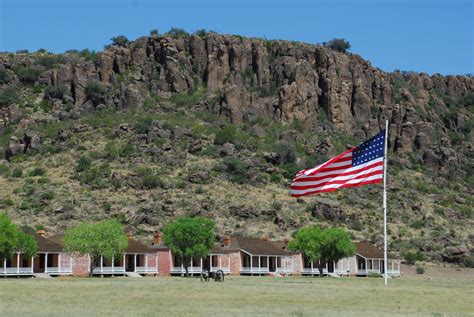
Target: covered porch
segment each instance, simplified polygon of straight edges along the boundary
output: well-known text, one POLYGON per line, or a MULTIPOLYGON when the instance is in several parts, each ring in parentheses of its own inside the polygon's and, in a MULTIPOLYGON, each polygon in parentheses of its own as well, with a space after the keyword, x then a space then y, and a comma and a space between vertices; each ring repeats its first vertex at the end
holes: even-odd
MULTIPOLYGON (((357 263, 357 267, 356 276, 368 276, 372 274, 376 274, 383 275, 384 273, 384 259, 376 258, 366 258, 360 255, 357 255, 356 258, 357 263)), ((400 275, 400 261, 397 259, 390 259, 389 257, 387 264, 387 275, 396 277, 400 275)))
POLYGON ((285 275, 293 273, 293 260, 292 256, 274 255, 253 255, 245 251, 241 251, 241 264, 240 275, 257 275, 280 274, 285 274, 285 275))
POLYGON ((145 275, 150 274, 154 274, 158 273, 158 257, 157 253, 150 254, 148 253, 135 253, 133 254, 127 253, 120 257, 113 257, 109 260, 104 258, 105 257, 100 257, 95 264, 95 267, 93 273, 95 275, 125 275, 129 272, 131 272, 145 275), (152 258, 154 265, 149 265, 152 258))
MULTIPOLYGON (((336 274, 341 276, 345 276, 350 275, 350 258, 345 258, 338 261, 331 261, 325 264, 323 268, 323 275, 336 274)), ((319 261, 308 261, 304 255, 303 258, 303 264, 302 275, 320 275, 319 266, 320 265, 319 261)))
POLYGON ((52 276, 63 275, 68 275, 72 274, 72 258, 69 254, 44 252, 45 253, 39 253, 33 257, 27 257, 20 253, 10 259, 4 259, 1 267, 0 268, 0 276, 32 276, 36 274, 47 274, 52 276))

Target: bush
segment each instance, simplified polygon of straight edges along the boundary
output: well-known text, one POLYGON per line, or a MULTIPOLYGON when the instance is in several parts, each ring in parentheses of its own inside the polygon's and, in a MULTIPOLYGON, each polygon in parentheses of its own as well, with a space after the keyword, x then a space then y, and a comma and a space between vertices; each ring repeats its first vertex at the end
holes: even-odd
POLYGON ((87 156, 82 156, 77 160, 76 165, 76 169, 75 167, 76 172, 82 172, 90 168, 92 164, 92 160, 87 156))
POLYGON ((112 44, 112 45, 125 46, 129 41, 127 37, 123 35, 118 35, 120 36, 113 37, 111 38, 112 44))
POLYGON ((3 164, 1 164, 0 167, 0 176, 7 177, 10 175, 10 171, 9 167, 3 164))
POLYGON ((325 46, 333 50, 344 53, 351 48, 351 46, 349 42, 344 39, 334 39, 325 44, 325 46))
POLYGON ((139 118, 135 126, 137 133, 142 134, 148 133, 149 130, 152 125, 153 121, 153 120, 151 117, 147 116, 145 117, 143 117, 139 118))
POLYGON ((41 70, 36 67, 27 67, 20 65, 18 65, 13 68, 13 70, 15 73, 19 78, 22 83, 27 84, 34 84, 38 79, 39 73, 40 75, 40 71, 41 70))
POLYGON ((18 94, 16 89, 15 89, 11 87, 6 89, 2 92, 0 92, 0 108, 6 107, 10 105, 10 104, 17 103, 21 100, 18 94))
POLYGON ((159 187, 161 183, 160 180, 160 178, 156 175, 146 175, 142 178, 141 187, 144 189, 151 189, 159 187))
POLYGON ((54 196, 54 192, 48 191, 49 192, 45 192, 40 195, 40 199, 45 200, 51 200, 53 199, 55 195, 54 196))
POLYGON ((224 165, 225 163, 227 172, 233 176, 231 179, 233 181, 240 184, 245 182, 246 180, 246 173, 248 168, 248 164, 235 157, 226 157, 224 160, 224 165))
POLYGON ((89 81, 86 85, 85 93, 86 91, 86 97, 90 100, 91 100, 94 105, 97 105, 105 101, 105 96, 106 98, 107 91, 103 84, 97 81, 89 81))
POLYGON ((236 125, 230 124, 228 125, 222 129, 218 130, 215 135, 214 143, 217 145, 222 145, 226 143, 231 143, 235 142, 237 131, 237 130, 235 126, 236 125))
POLYGON ((17 178, 18 178, 22 177, 23 173, 23 170, 19 167, 17 167, 12 171, 11 176, 17 178))
POLYGON ((11 78, 10 77, 8 74, 8 73, 5 68, 1 67, 0 70, 0 84, 4 84, 9 82, 11 78))
POLYGON ((423 261, 424 259, 424 257, 422 253, 419 250, 415 252, 408 251, 403 254, 403 258, 405 259, 406 264, 411 265, 415 264, 418 261, 423 261))
POLYGON ((293 148, 288 142, 284 141, 280 141, 280 142, 275 143, 272 150, 278 154, 280 164, 283 164, 294 163, 296 159, 296 154, 293 148))
POLYGON ((31 176, 41 176, 45 174, 45 170, 43 168, 39 167, 35 167, 29 174, 31 176))
POLYGON ((470 268, 474 268, 474 256, 470 256, 465 258, 464 257, 463 262, 464 266, 470 268))
POLYGON ((206 91, 204 88, 200 87, 196 89, 188 92, 183 92, 174 94, 171 98, 171 102, 173 102, 178 107, 189 107, 193 106, 206 95, 206 91))
POLYGON ((206 36, 207 32, 206 29, 200 29, 195 31, 195 35, 196 35, 202 38, 206 36))
POLYGON ((151 30, 150 31, 150 36, 158 36, 159 34, 159 33, 158 29, 153 29, 151 30))
POLYGON ((123 145, 119 150, 119 156, 122 157, 126 158, 131 157, 134 153, 135 155, 136 150, 135 146, 127 143, 128 144, 123 145))
POLYGON ((59 64, 64 64, 68 61, 67 60, 64 55, 58 55, 50 54, 52 55, 48 55, 42 56, 35 61, 36 65, 41 65, 49 69, 59 64))
POLYGON ((189 33, 184 30, 184 29, 172 27, 166 34, 172 37, 177 38, 187 36, 189 36, 189 33))
POLYGON ((46 99, 63 99, 66 93, 66 87, 62 86, 48 86, 45 88, 44 97, 46 99))
POLYGON ((416 269, 416 273, 419 274, 424 274, 425 272, 425 268, 420 266, 417 266, 416 269))

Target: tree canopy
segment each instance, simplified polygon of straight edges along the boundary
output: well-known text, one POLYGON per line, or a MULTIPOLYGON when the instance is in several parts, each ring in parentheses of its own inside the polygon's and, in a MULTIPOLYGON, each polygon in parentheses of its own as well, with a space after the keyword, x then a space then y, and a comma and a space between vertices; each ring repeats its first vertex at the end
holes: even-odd
POLYGON ((18 228, 15 224, 13 224, 7 215, 3 213, 0 213, 0 258, 1 260, 10 258, 17 252, 23 253, 26 257, 30 257, 36 254, 37 250, 37 242, 32 236, 28 235, 20 230, 18 228))
POLYGON ((294 240, 290 241, 288 248, 292 250, 296 250, 302 252, 310 262, 319 260, 319 268, 320 274, 322 277, 323 267, 330 261, 338 261, 343 258, 349 256, 354 255, 356 250, 354 245, 351 241, 347 232, 340 228, 333 228, 322 230, 316 226, 310 226, 299 230, 296 235, 294 240))
POLYGON ((187 276, 188 274, 188 265, 192 257, 200 258, 200 257, 204 258, 208 256, 215 242, 215 237, 214 233, 215 225, 211 220, 199 217, 192 218, 186 217, 182 217, 167 225, 163 231, 163 239, 166 245, 170 248, 172 252, 180 258, 184 264, 187 276))
POLYGON ((345 39, 334 39, 325 44, 325 46, 329 47, 331 49, 344 53, 351 48, 351 45, 348 40, 347 42, 345 39))
POLYGON ((90 276, 92 276, 97 261, 101 256, 110 261, 113 257, 121 256, 128 246, 128 240, 126 235, 124 234, 122 225, 115 220, 110 220, 96 223, 83 223, 75 227, 66 230, 64 240, 64 244, 66 252, 76 252, 83 255, 89 255, 91 259, 90 276))

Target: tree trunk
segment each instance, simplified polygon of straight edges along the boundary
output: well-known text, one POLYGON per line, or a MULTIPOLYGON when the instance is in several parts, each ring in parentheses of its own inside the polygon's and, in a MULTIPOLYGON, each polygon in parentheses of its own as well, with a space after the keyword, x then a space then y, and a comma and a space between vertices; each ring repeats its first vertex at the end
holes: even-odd
POLYGON ((325 276, 323 274, 323 268, 325 267, 326 263, 326 261, 320 260, 319 263, 319 273, 320 277, 321 277, 325 276))
POLYGON ((90 268, 89 277, 93 277, 93 272, 95 268, 95 258, 91 257, 90 268))

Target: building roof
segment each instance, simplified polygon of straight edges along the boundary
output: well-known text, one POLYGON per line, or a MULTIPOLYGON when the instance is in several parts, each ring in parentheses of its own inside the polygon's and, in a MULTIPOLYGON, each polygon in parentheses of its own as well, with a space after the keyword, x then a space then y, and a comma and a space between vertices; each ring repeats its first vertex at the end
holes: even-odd
POLYGON ((35 234, 32 234, 33 238, 37 241, 38 247, 37 251, 42 253, 47 252, 53 252, 51 253, 59 252, 57 253, 62 252, 62 245, 50 239, 34 233, 35 234))
MULTIPOLYGON (((356 242, 356 253, 361 256, 365 258, 370 258, 383 259, 384 257, 384 253, 383 249, 379 248, 373 244, 367 241, 362 241, 360 242, 356 242)), ((389 253, 387 256, 390 259, 395 259, 398 258, 394 255, 389 253)))
POLYGON ((289 255, 290 253, 284 248, 272 242, 257 238, 243 237, 231 237, 228 245, 226 245, 222 242, 218 244, 213 248, 212 252, 215 253, 223 252, 236 251, 241 250, 252 255, 262 255, 266 256, 275 255, 289 255))
POLYGON ((154 253, 154 250, 146 245, 130 237, 128 239, 128 246, 125 252, 128 253, 154 253))
MULTIPOLYGON (((144 244, 130 237, 128 237, 128 245, 126 250, 125 253, 153 253, 155 252, 151 248, 144 244)), ((49 239, 61 245, 63 245, 64 234, 57 234, 50 236, 49 239)))

